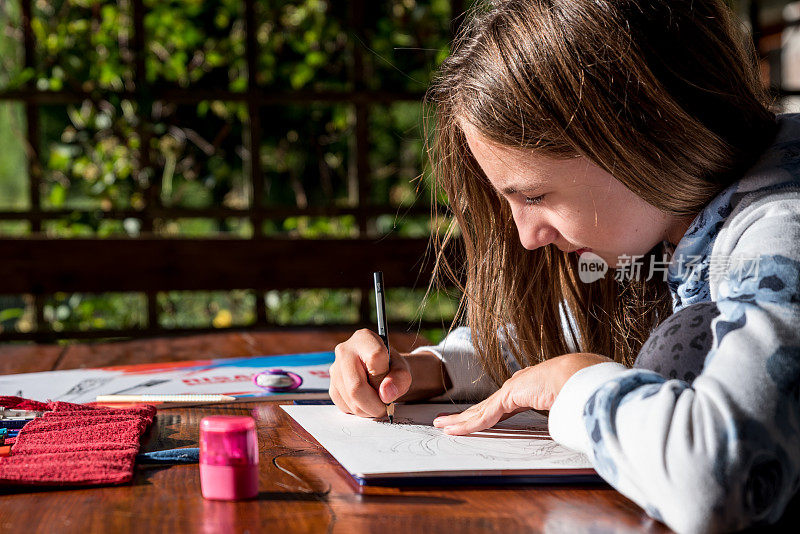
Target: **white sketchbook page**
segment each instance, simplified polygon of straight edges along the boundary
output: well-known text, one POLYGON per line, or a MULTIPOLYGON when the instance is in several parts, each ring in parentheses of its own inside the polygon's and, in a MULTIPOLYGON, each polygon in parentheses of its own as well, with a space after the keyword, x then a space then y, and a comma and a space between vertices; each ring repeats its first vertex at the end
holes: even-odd
POLYGON ((478 471, 553 469, 587 469, 593 467, 586 456, 557 444, 549 437, 546 417, 533 411, 519 414, 489 429, 466 436, 451 436, 432 426, 433 419, 440 413, 460 411, 470 405, 437 404, 397 405, 394 424, 389 424, 384 418, 369 419, 343 413, 334 405, 285 405, 281 407, 319 442, 351 474, 362 477, 415 473, 467 472, 478 471))
MULTIPOLYGON (((94 402, 97 395, 118 394, 232 394, 236 395, 261 394, 267 393, 253 384, 252 379, 256 373, 263 371, 265 367, 256 367, 211 364, 195 369, 182 368, 151 371, 137 371, 132 365, 128 370, 108 369, 79 369, 8 375, 0 375, 0 395, 13 395, 40 401, 56 400, 77 403, 94 402)), ((326 389, 330 386, 327 374, 330 363, 324 364, 292 367, 287 365, 281 368, 300 374, 303 378, 302 389, 326 389)), ((293 398, 328 398, 327 393, 294 393, 280 394, 281 401, 293 398)))

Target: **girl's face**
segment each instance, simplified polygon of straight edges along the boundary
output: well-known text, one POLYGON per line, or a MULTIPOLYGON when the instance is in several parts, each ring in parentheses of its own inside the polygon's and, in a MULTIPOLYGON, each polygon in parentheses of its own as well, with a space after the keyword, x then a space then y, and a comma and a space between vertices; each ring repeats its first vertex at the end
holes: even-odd
POLYGON ((529 250, 552 244, 563 251, 572 252, 590 250, 602 258, 612 268, 618 266, 620 256, 643 255, 664 239, 676 244, 686 231, 691 220, 677 218, 664 213, 637 196, 611 175, 584 157, 562 160, 543 157, 528 151, 494 144, 485 139, 468 123, 462 122, 469 148, 493 187, 509 203, 522 245, 529 250))

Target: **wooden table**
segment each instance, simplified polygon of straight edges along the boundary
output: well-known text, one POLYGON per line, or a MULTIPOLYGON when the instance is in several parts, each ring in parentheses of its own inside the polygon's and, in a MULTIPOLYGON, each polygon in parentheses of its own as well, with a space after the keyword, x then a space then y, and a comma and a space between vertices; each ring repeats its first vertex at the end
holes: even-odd
MULTIPOLYGON (((374 532, 469 533, 550 532, 654 532, 669 530, 647 516, 640 508, 608 486, 526 486, 411 489, 371 488, 361 491, 324 449, 271 402, 213 407, 175 408, 161 411, 145 443, 146 451, 197 445, 199 419, 212 414, 254 414, 258 421, 260 452, 260 493, 257 500, 236 503, 207 501, 201 498, 197 465, 139 467, 132 483, 123 486, 73 489, 5 490, 0 495, 0 532, 84 533, 91 532, 186 532, 190 533, 235 532, 374 532)), ((114 343, 55 346, 0 346, 0 373, 27 372, 108 365, 327 350, 349 337, 350 332, 229 333, 114 343)), ((403 352, 425 342, 410 335, 390 335, 392 344, 403 352)))

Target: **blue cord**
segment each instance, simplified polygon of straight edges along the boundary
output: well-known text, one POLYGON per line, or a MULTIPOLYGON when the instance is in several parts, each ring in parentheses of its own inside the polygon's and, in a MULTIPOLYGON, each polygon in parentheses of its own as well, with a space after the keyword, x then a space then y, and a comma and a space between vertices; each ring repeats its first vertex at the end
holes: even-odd
POLYGON ((181 448, 141 453, 136 456, 136 462, 140 464, 190 464, 199 462, 199 448, 181 448))

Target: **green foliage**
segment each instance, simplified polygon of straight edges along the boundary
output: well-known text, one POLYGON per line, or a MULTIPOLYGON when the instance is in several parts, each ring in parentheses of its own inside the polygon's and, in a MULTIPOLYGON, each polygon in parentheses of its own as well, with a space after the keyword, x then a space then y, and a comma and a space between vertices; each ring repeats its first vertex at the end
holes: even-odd
POLYGON ((349 183, 352 153, 350 147, 354 126, 354 118, 350 107, 345 105, 328 106, 314 104, 306 106, 286 106, 265 108, 262 115, 263 137, 260 154, 265 183, 263 202, 267 205, 293 205, 302 208, 315 205, 351 205, 355 203, 349 183), (280 129, 267 126, 281 124, 280 129))
MULTIPOLYGON (((119 91, 133 88, 134 77, 129 58, 125 55, 130 53, 127 45, 131 35, 132 23, 129 3, 112 0, 49 0, 32 2, 33 12, 31 23, 35 45, 35 69, 33 77, 37 89, 58 91, 62 89, 119 91)), ((26 75, 16 79, 17 83, 25 81, 26 75)))
POLYGON ((386 307, 388 319, 398 321, 423 319, 433 321, 441 321, 444 327, 449 326, 450 320, 456 312, 457 302, 452 296, 442 292, 432 292, 426 296, 426 290, 395 288, 386 290, 386 307))
MULTIPOLYGON (((99 209, 109 210, 113 208, 142 207, 144 202, 139 176, 135 171, 138 165, 140 141, 136 131, 138 121, 135 105, 128 101, 123 101, 116 107, 106 100, 97 105, 85 100, 81 106, 70 106, 65 109, 56 106, 42 109, 42 131, 45 142, 42 152, 45 187, 43 194, 44 208, 99 209)), ((89 221, 79 221, 85 225, 89 221)))
POLYGON ((30 233, 30 223, 26 221, 0 221, 0 237, 13 236, 23 236, 30 233))
POLYGON ((0 102, 0 144, 3 148, 0 157, 0 210, 9 209, 24 209, 29 206, 28 191, 28 181, 24 143, 22 135, 25 125, 22 105, 16 103, 8 102, 0 102))
POLYGON ((337 90, 353 88, 348 79, 348 49, 352 44, 342 22, 346 16, 346 3, 321 0, 309 0, 298 2, 288 2, 284 0, 258 0, 256 6, 258 23, 257 38, 259 46, 256 80, 259 85, 284 90, 294 89, 337 90))
POLYGON ((68 330, 115 329, 140 327, 146 325, 146 301, 144 296, 139 294, 114 293, 98 294, 82 294, 78 293, 68 294, 59 293, 48 299, 45 304, 44 311, 44 319, 54 331, 68 330))
POLYGON ((164 328, 203 327, 213 326, 217 328, 225 328, 233 326, 244 326, 253 323, 255 316, 255 295, 252 291, 240 290, 226 292, 216 291, 178 292, 159 293, 157 301, 160 312, 159 324, 164 328))
POLYGON ((243 147, 243 137, 246 109, 242 103, 202 102, 197 106, 154 106, 152 136, 150 142, 150 160, 153 165, 156 183, 160 183, 160 201, 164 206, 190 208, 206 208, 216 206, 235 208, 247 208, 250 204, 250 188, 244 174, 243 147))
POLYGON ((451 10, 449 0, 384 0, 366 3, 372 11, 367 17, 377 21, 365 29, 370 53, 367 57, 367 67, 366 78, 371 86, 394 90, 424 91, 429 84, 433 68, 442 62, 449 52, 451 10))
POLYGON ((22 44, 21 25, 21 11, 17 0, 7 0, 0 3, 0 90, 14 87, 22 83, 21 79, 24 65, 24 52, 22 44))
POLYGON ((146 39, 146 80, 151 83, 173 83, 185 88, 197 84, 210 87, 226 87, 233 91, 241 91, 247 88, 247 76, 245 56, 245 24, 243 18, 243 3, 239 0, 219 0, 211 2, 203 0, 144 0, 146 12, 144 22, 146 39))
MULTIPOLYGON (((34 68, 24 70, 19 0, 0 1, 0 90, 34 87, 40 91, 81 90, 93 94, 92 99, 77 104, 39 106, 40 164, 43 172, 41 208, 70 211, 69 215, 43 223, 43 232, 52 237, 138 236, 144 223, 136 216, 118 221, 104 216, 110 210, 141 210, 153 201, 165 207, 200 209, 218 207, 245 209, 257 202, 270 207, 356 206, 359 198, 355 156, 356 109, 352 103, 312 103, 262 106, 259 117, 261 143, 256 151, 262 170, 263 197, 253 198, 247 137, 252 122, 245 102, 208 100, 192 105, 153 100, 152 92, 164 88, 245 91, 251 78, 264 91, 338 91, 355 89, 359 77, 367 90, 424 91, 433 69, 448 54, 450 10, 449 0, 381 0, 366 3, 362 23, 355 32, 348 29, 349 3, 330 0, 255 0, 256 72, 247 72, 244 0, 144 0, 144 80, 136 77, 131 1, 127 0, 33 0, 34 68), (114 94, 124 90, 139 96, 128 101, 114 94), (356 72, 356 54, 361 54, 361 68, 356 72)), ((426 110, 417 102, 371 106, 368 113, 370 186, 367 202, 397 206, 396 214, 377 217, 368 229, 372 234, 423 237, 431 232, 429 217, 405 215, 405 207, 429 203, 428 177, 424 172, 422 116, 426 110)), ((252 324, 256 295, 251 292, 198 293, 176 292, 159 295, 160 324, 167 327, 252 324)), ((57 330, 145 325, 146 315, 141 295, 57 295, 47 304, 47 321, 57 330)), ((271 292, 265 296, 270 316, 281 323, 345 322, 357 319, 358 292, 338 291, 271 292)), ((24 110, 16 103, 0 105, 0 209, 28 210, 24 110)), ((360 233, 354 216, 320 217, 303 216, 264 221, 264 234, 297 238, 352 238, 360 233)), ((153 223, 156 235, 194 237, 221 235, 247 238, 254 232, 249 219, 159 218, 153 223)), ((31 328, 28 304, 0 302, 0 328, 31 328)), ((406 293, 392 308, 412 320, 421 295, 406 293)), ((29 223, 0 222, 0 235, 27 235, 29 223)))
POLYGON ((176 237, 195 237, 199 238, 220 235, 243 238, 248 238, 252 236, 252 225, 249 220, 240 218, 229 218, 221 220, 215 220, 204 218, 183 218, 179 219, 166 219, 158 220, 156 226, 156 232, 161 235, 176 237))
POLYGON ((359 292, 342 290, 293 290, 291 291, 269 291, 266 295, 266 302, 267 312, 272 320, 279 324, 321 324, 334 322, 355 322, 358 317, 359 292))
POLYGON ((27 297, 15 295, 0 295, 0 331, 9 329, 26 332, 30 331, 33 327, 34 319, 34 314, 31 299, 27 297))
POLYGON ((272 235, 296 238, 354 238, 358 236, 358 227, 354 216, 347 215, 338 217, 314 217, 306 216, 288 217, 282 220, 266 221, 263 226, 265 235, 272 235))
POLYGON ((370 154, 372 198, 373 202, 389 201, 392 205, 405 206, 417 204, 430 205, 430 177, 423 173, 424 138, 423 119, 426 107, 421 104, 412 102, 401 102, 386 106, 375 107, 370 116, 370 129, 372 149, 370 154))

